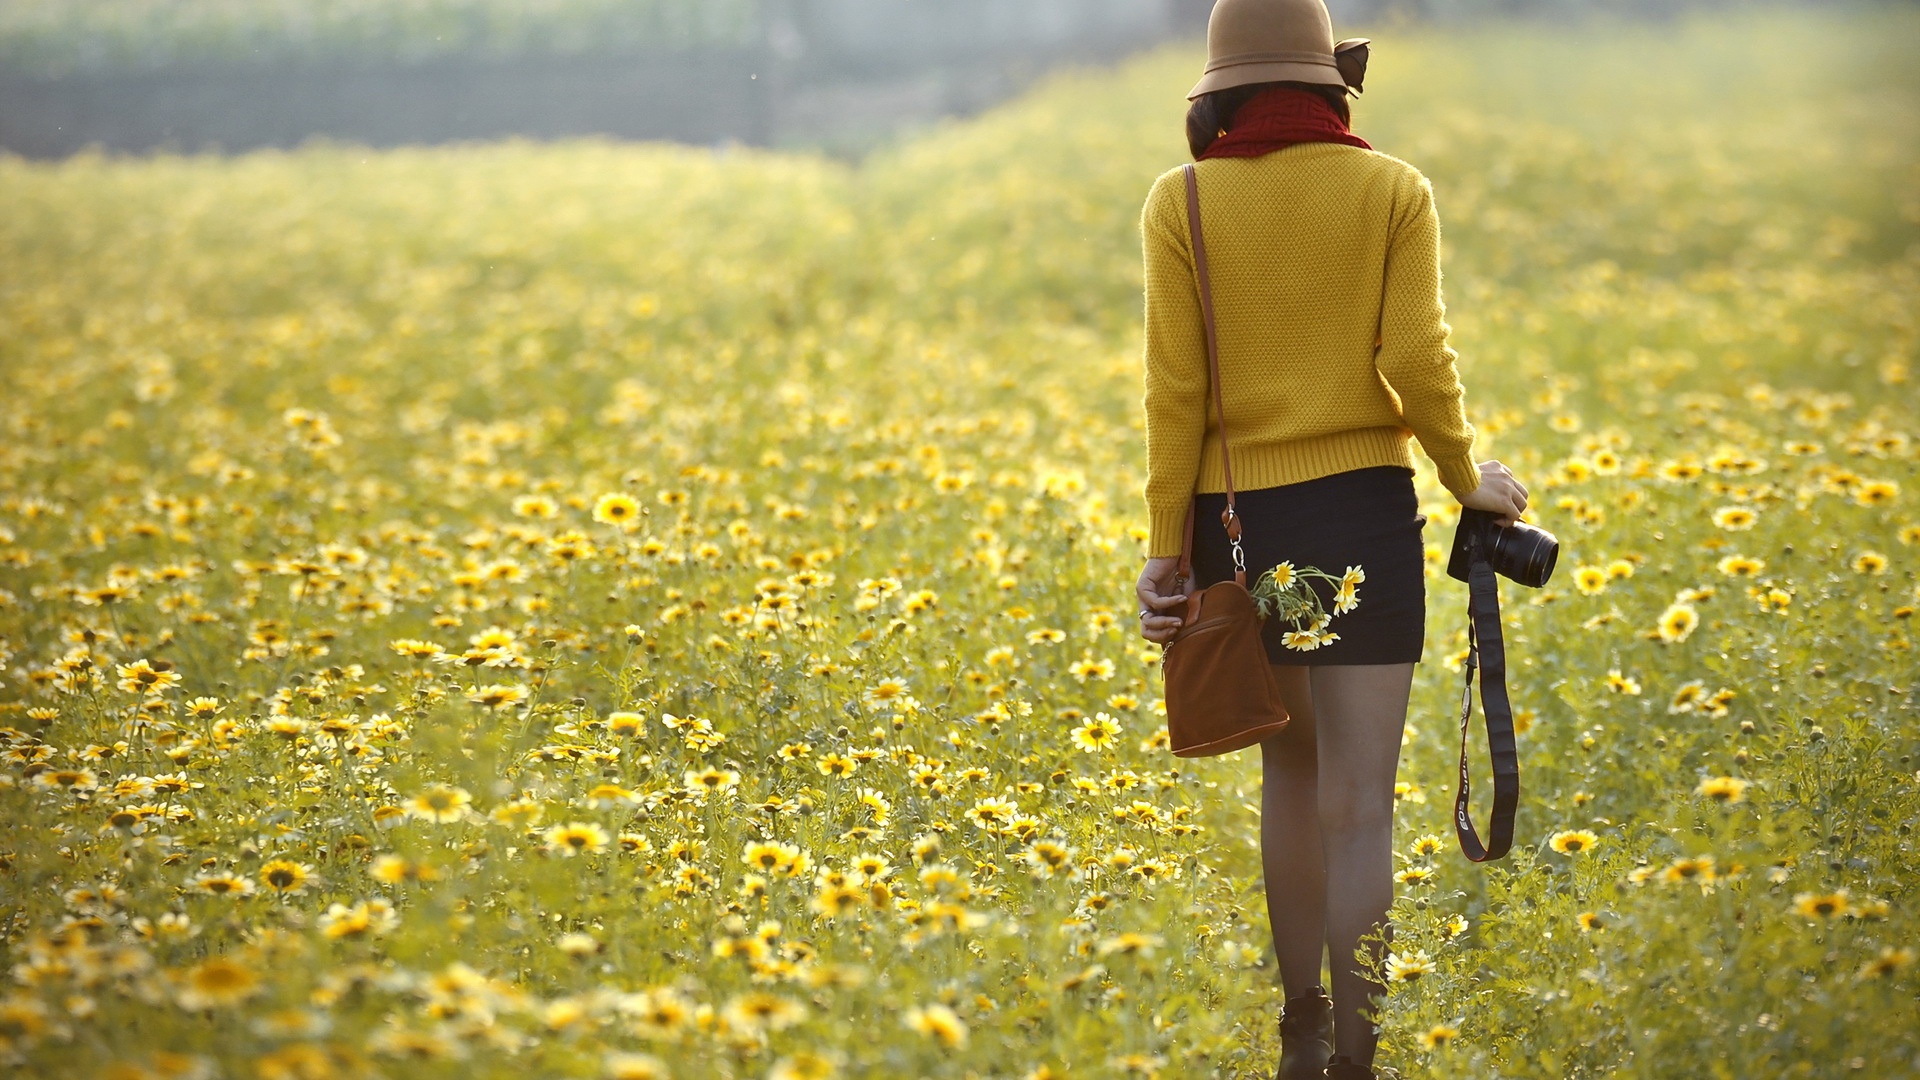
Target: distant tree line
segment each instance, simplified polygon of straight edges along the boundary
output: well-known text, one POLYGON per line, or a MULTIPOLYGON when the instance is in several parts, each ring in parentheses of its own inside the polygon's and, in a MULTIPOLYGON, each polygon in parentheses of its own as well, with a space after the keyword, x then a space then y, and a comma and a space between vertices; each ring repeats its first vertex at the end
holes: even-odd
POLYGON ((862 143, 895 124, 970 112, 1000 100, 1061 61, 1104 61, 1156 42, 1205 30, 1181 0, 0 0, 0 149, 39 157, 62 156, 90 145, 125 150, 292 146, 318 135, 378 146, 519 135, 550 137, 596 134, 695 141, 862 143))
MULTIPOLYGON (((0 151, 55 158, 92 146, 129 151, 294 146, 316 135, 377 146, 516 136, 552 138, 586 135, 770 145, 799 143, 856 152, 897 126, 984 109, 1061 62, 1101 62, 1167 39, 1203 37, 1213 0, 0 0, 0 151)), ((1630 12, 1657 17, 1735 0, 1328 0, 1339 31, 1397 19, 1527 18, 1630 12)))
MULTIPOLYGON (((1210 0, 0 0, 0 71, 32 76, 149 72, 198 68, 417 64, 441 59, 632 55, 720 48, 752 48, 854 55, 905 37, 927 45, 974 47, 1093 33, 1110 23, 1133 35, 1150 21, 1164 37, 1204 34, 1210 0)), ((1354 25, 1400 16, 1441 19, 1606 11, 1658 15, 1736 0, 1328 0, 1337 25, 1354 25)))
POLYGON ((335 65, 345 62, 392 65, 455 56, 577 55, 749 45, 761 34, 766 0, 0 0, 0 66, 19 73, 47 76, 113 72, 127 73, 210 66, 275 66, 291 62, 335 65))

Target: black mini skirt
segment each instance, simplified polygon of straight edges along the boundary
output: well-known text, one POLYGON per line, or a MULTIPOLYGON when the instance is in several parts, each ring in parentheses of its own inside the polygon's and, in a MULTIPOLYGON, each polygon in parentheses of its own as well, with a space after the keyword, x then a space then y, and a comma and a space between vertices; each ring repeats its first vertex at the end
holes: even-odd
MULTIPOLYGON (((1249 589, 1263 571, 1288 560, 1297 568, 1316 567, 1338 578, 1351 566, 1361 566, 1366 577, 1356 590, 1359 604, 1346 614, 1334 614, 1334 585, 1309 579, 1331 620, 1326 629, 1339 639, 1306 652, 1285 646, 1284 636, 1293 627, 1281 618, 1268 619, 1261 632, 1270 662, 1285 665, 1351 665, 1417 662, 1423 657, 1426 617, 1424 528, 1427 518, 1419 512, 1411 468, 1389 465, 1349 470, 1298 483, 1236 492, 1249 589)), ((1193 563, 1194 588, 1233 578, 1231 547, 1219 519, 1227 503, 1224 492, 1195 495, 1193 563)))

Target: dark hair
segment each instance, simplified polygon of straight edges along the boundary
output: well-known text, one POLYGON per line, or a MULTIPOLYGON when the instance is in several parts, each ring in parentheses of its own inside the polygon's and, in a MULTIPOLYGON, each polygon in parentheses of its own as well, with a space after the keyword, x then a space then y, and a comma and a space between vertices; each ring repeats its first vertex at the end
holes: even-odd
POLYGON ((1186 118, 1187 139, 1193 158, 1198 159, 1220 134, 1230 129, 1234 118, 1241 106, 1262 91, 1279 86, 1291 87, 1316 93, 1325 98, 1345 124, 1352 125, 1347 87, 1295 81, 1275 81, 1240 85, 1202 94, 1193 100, 1186 118))

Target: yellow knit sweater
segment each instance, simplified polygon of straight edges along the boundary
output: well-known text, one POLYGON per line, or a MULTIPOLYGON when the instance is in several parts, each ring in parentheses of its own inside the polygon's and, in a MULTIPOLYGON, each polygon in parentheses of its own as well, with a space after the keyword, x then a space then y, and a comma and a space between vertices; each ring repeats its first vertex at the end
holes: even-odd
MULTIPOLYGON (((1467 421, 1440 290, 1439 227, 1430 184, 1415 167, 1392 156, 1343 144, 1306 142, 1258 157, 1210 159, 1196 163, 1236 491, 1278 486, 1372 465, 1413 465, 1407 439, 1417 437, 1449 492, 1464 498, 1480 483, 1472 451, 1476 431, 1467 421)), ((1176 167, 1156 179, 1142 211, 1145 282, 1144 396, 1150 556, 1177 555, 1191 493, 1225 491, 1217 421, 1210 394, 1203 322, 1187 221, 1184 176, 1176 167)))

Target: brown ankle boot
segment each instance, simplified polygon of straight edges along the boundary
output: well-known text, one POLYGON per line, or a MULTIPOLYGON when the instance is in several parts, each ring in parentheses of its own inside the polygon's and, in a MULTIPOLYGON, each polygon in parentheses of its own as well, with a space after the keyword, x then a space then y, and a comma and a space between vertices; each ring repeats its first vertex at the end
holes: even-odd
POLYGON ((1334 1055, 1327 1063, 1323 1075, 1327 1080, 1376 1080, 1376 1075, 1370 1067, 1353 1062, 1351 1058, 1345 1055, 1334 1055))
POLYGON ((1332 1053, 1332 1002, 1323 989, 1317 986, 1311 992, 1286 1000, 1280 1022, 1281 1054, 1276 1080, 1319 1080, 1332 1053))

